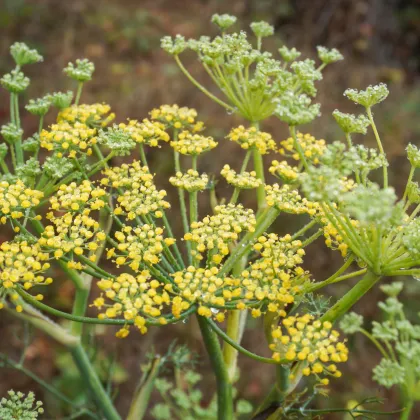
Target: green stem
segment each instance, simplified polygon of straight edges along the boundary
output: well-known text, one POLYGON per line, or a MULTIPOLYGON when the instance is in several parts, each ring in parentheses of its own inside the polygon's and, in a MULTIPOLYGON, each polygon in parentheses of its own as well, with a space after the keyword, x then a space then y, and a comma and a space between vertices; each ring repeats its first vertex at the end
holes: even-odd
MULTIPOLYGON (((22 147, 22 136, 19 136, 19 139, 15 142, 16 158, 17 165, 25 163, 24 162, 24 155, 22 147)), ((15 117, 17 127, 20 128, 19 106, 18 101, 18 94, 14 94, 15 117)))
MULTIPOLYGON (((258 210, 262 210, 266 207, 265 190, 265 183, 264 164, 262 156, 258 149, 254 148, 252 152, 253 154, 254 169, 256 173, 256 177, 262 181, 261 185, 257 189, 257 196, 258 210)), ((252 126, 259 130, 259 123, 253 121, 252 126)))
POLYGON ((14 99, 14 93, 10 93, 10 117, 11 123, 16 124, 15 114, 14 99))
POLYGON ((218 420, 233 420, 234 416, 233 411, 233 404, 232 387, 229 380, 229 376, 224 362, 222 353, 217 336, 208 323, 206 318, 201 316, 197 316, 204 343, 207 350, 214 373, 216 377, 218 411, 218 420))
POLYGON ((38 129, 38 134, 40 134, 43 128, 44 116, 45 115, 41 115, 40 117, 38 129))
POLYGON ((387 353, 385 349, 376 338, 367 331, 365 329, 361 328, 359 331, 369 339, 377 348, 386 359, 389 359, 390 357, 388 353, 387 353))
MULTIPOLYGON (((162 212, 163 216, 162 217, 165 228, 167 232, 168 237, 174 238, 174 235, 170 224, 165 212, 163 210, 162 212)), ((181 268, 184 268, 185 266, 182 256, 176 242, 171 246, 174 248, 175 254, 179 264, 180 264, 181 268)))
MULTIPOLYGON (((366 108, 367 114, 369 119, 376 139, 380 153, 385 155, 385 154, 380 137, 373 119, 373 117, 370 106, 366 108)), ((384 188, 388 188, 388 170, 386 165, 384 165, 383 168, 383 174, 384 188)))
POLYGON ((184 74, 190 81, 192 83, 202 92, 217 103, 226 109, 230 111, 234 111, 234 108, 233 108, 229 105, 218 98, 212 94, 205 88, 195 79, 192 76, 184 66, 181 61, 178 55, 174 56, 176 62, 181 70, 184 74))
POLYGON ((411 182, 415 172, 416 167, 411 166, 411 167, 409 175, 406 186, 402 200, 403 201, 405 201, 406 198, 408 193, 408 188, 411 182))
POLYGON ((81 95, 83 87, 84 82, 79 82, 78 84, 77 91, 75 99, 75 103, 73 104, 78 105, 79 103, 79 102, 81 95))
POLYGON ((414 401, 411 399, 409 399, 405 404, 404 410, 401 415, 400 420, 410 420, 410 415, 412 411, 414 405, 414 401))
POLYGON ((145 152, 144 148, 144 144, 140 143, 139 146, 139 152, 141 160, 143 165, 149 167, 145 152))
MULTIPOLYGON (((185 199, 185 193, 182 188, 178 188, 178 193, 180 205, 181 215, 183 225, 184 229, 184 233, 189 233, 189 226, 186 206, 185 199)), ((181 172, 180 157, 178 152, 174 151, 174 163, 176 172, 181 172)), ((189 261, 191 264, 191 245, 190 241, 185 241, 187 249, 189 261)))
POLYGON ((155 381, 159 374, 160 368, 162 364, 162 357, 156 357, 151 363, 151 365, 147 372, 145 372, 137 389, 133 397, 128 416, 127 415, 127 420, 142 420, 146 413, 154 386, 155 381))
POLYGON ((10 173, 9 169, 6 163, 2 158, 0 161, 0 166, 3 172, 6 174, 10 173))
POLYGON ((296 127, 294 126, 289 126, 289 130, 294 141, 294 145, 296 150, 297 151, 300 158, 301 162, 306 170, 309 170, 309 166, 301 146, 297 138, 296 133, 296 127))
POLYGON ((48 392, 58 399, 71 406, 77 409, 84 409, 86 414, 87 414, 92 418, 96 418, 95 414, 91 411, 85 408, 81 407, 76 404, 65 395, 60 392, 54 387, 52 386, 35 374, 30 370, 26 368, 21 364, 13 361, 8 358, 5 358, 4 361, 6 365, 16 370, 21 372, 28 377, 45 389, 48 392))
POLYGON ((90 361, 88 356, 80 343, 70 349, 74 360, 85 382, 91 390, 96 403, 107 420, 122 420, 112 402, 110 397, 106 392, 90 361))
POLYGON ((332 307, 321 317, 321 322, 328 321, 333 322, 335 321, 344 314, 362 297, 380 280, 380 276, 368 271, 362 279, 349 291, 332 307))

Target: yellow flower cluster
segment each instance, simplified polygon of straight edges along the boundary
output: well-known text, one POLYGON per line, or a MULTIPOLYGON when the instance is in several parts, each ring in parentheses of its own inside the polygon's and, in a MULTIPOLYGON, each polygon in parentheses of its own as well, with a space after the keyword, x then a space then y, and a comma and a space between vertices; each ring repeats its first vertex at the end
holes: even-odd
POLYGON ((265 188, 267 205, 271 207, 275 207, 284 212, 295 214, 302 214, 306 213, 312 216, 316 214, 319 204, 315 202, 312 202, 301 196, 297 190, 286 184, 280 187, 277 183, 273 185, 267 185, 265 188))
POLYGON ((0 223, 5 224, 9 216, 13 219, 18 219, 24 216, 26 210, 36 206, 40 204, 40 200, 43 196, 43 192, 27 188, 23 182, 19 180, 13 183, 5 181, 0 181, 0 216, 1 214, 0 223))
POLYGON ((165 129, 165 125, 157 121, 151 121, 145 118, 141 123, 136 120, 129 120, 127 124, 123 123, 119 123, 118 127, 124 131, 130 134, 131 138, 137 143, 142 144, 146 144, 153 147, 157 147, 160 141, 169 142, 169 136, 165 129))
POLYGON ((256 177, 256 171, 238 173, 232 169, 231 169, 229 165, 224 165, 223 170, 222 168, 221 174, 226 180, 230 184, 236 188, 243 189, 249 189, 256 188, 262 184, 262 181, 256 177))
POLYGON ((114 210, 114 214, 119 215, 126 215, 127 219, 132 220, 137 216, 153 213, 155 217, 163 217, 162 209, 170 208, 170 204, 163 199, 168 194, 163 190, 158 191, 153 181, 153 176, 149 171, 147 166, 142 167, 138 161, 135 161, 131 164, 124 164, 119 167, 113 167, 103 171, 104 176, 101 180, 102 185, 118 189, 119 193, 117 199, 118 205, 114 210))
MULTIPOLYGON (((47 216, 52 224, 45 227, 45 229, 37 243, 47 252, 53 252, 56 259, 60 258, 66 254, 71 253, 77 256, 83 255, 86 252, 94 262, 95 258, 94 253, 106 238, 105 233, 99 229, 99 223, 93 218, 89 216, 89 210, 85 209, 82 214, 76 213, 65 213, 63 216, 55 217, 51 214, 47 216)), ((71 260, 68 264, 69 268, 81 269, 84 265, 71 260)))
POLYGON ((190 155, 194 156, 199 155, 208 151, 216 147, 218 143, 211 137, 204 136, 199 134, 195 134, 188 131, 183 131, 178 135, 178 139, 170 142, 171 147, 173 147, 175 151, 180 153, 184 155, 190 155))
POLYGON ((92 210, 98 210, 104 207, 106 203, 105 198, 107 193, 104 189, 95 187, 88 179, 79 184, 73 182, 67 185, 61 185, 56 194, 50 198, 50 206, 52 210, 69 211, 67 212, 81 211, 85 209, 92 210))
POLYGON ((57 123, 66 122, 72 124, 79 122, 85 124, 90 127, 105 127, 115 119, 115 113, 110 113, 111 109, 109 105, 97 103, 92 105, 85 104, 77 105, 73 105, 60 111, 57 117, 57 123))
POLYGON ((259 131, 255 127, 251 127, 247 129, 242 125, 238 127, 233 129, 232 129, 227 138, 233 141, 238 143, 243 149, 247 150, 252 148, 256 148, 262 154, 266 154, 270 151, 276 151, 276 144, 272 137, 269 133, 259 131))
POLYGON ((160 255, 163 251, 163 242, 167 245, 172 245, 176 240, 172 238, 163 239, 163 229, 159 227, 155 227, 146 224, 134 228, 130 226, 123 226, 120 231, 115 232, 114 236, 118 242, 118 247, 109 249, 107 253, 107 258, 114 258, 114 262, 119 266, 128 263, 130 268, 135 271, 139 270, 141 264, 157 264, 160 260, 160 255))
POLYGON ((205 190, 208 184, 209 179, 207 174, 203 174, 199 175, 198 171, 192 169, 188 169, 187 173, 177 172, 175 176, 170 177, 169 181, 173 186, 187 190, 189 192, 205 190))
POLYGON ((284 183, 289 184, 294 182, 298 180, 299 175, 299 171, 297 167, 293 167, 289 165, 286 161, 281 161, 273 160, 268 172, 280 178, 284 183))
POLYGON ((18 283, 22 285, 27 290, 37 285, 46 285, 52 283, 52 279, 44 277, 43 273, 49 269, 50 265, 48 262, 49 255, 41 250, 40 246, 36 244, 29 244, 25 241, 20 242, 3 242, 0 246, 0 288, 9 289, 15 288, 18 283))
MULTIPOLYGON (((134 320, 134 326, 138 328, 142 334, 147 332, 146 319, 157 319, 162 325, 166 324, 166 319, 161 315, 165 305, 169 306, 171 301, 170 297, 164 285, 158 281, 151 278, 149 271, 145 270, 134 276, 125 272, 114 278, 102 278, 97 284, 100 289, 105 293, 105 297, 114 303, 108 305, 102 295, 93 301, 93 305, 99 309, 106 308, 104 312, 99 314, 97 318, 104 319, 110 319, 115 318, 121 315, 128 321, 134 320)), ((127 336, 129 332, 128 326, 124 326, 117 334, 117 337, 123 338, 127 336)))
MULTIPOLYGON (((324 139, 317 140, 315 137, 309 134, 303 134, 299 132, 297 134, 297 140, 302 148, 302 149, 307 160, 311 161, 314 165, 319 163, 319 157, 322 156, 326 149, 326 143, 324 139)), ((299 155, 295 147, 294 143, 294 139, 291 137, 279 143, 283 146, 279 149, 280 154, 291 157, 298 162, 300 160, 299 155)))
POLYGON ((49 130, 43 129, 40 134, 40 146, 50 151, 56 152, 59 157, 66 155, 71 158, 75 158, 78 152, 88 155, 88 156, 92 154, 92 145, 96 144, 97 140, 96 135, 98 131, 94 128, 89 128, 85 123, 76 122, 73 124, 64 121, 57 124, 52 125, 49 130))
MULTIPOLYGON (((302 258, 305 252, 301 247, 301 241, 293 240, 289 234, 281 238, 275 234, 267 234, 258 238, 257 243, 253 246, 254 250, 260 253, 261 257, 251 264, 250 267, 242 272, 242 285, 245 290, 244 299, 251 301, 255 300, 262 303, 268 301, 267 311, 278 313, 282 316, 286 315, 284 308, 294 301, 294 296, 301 291, 303 283, 307 281, 309 274, 297 265, 303 262, 302 258)), ((261 316, 262 312, 260 308, 254 308, 251 314, 255 317, 261 316)), ((238 306, 239 309, 244 309, 245 305, 242 301, 238 306)))
MULTIPOLYGON (((346 362, 348 359, 348 350, 344 342, 339 342, 339 333, 332 329, 332 324, 328 321, 323 323, 319 320, 315 320, 314 316, 308 314, 301 316, 290 316, 282 320, 282 325, 272 331, 273 342, 269 348, 274 352, 272 358, 278 361, 284 358, 291 362, 300 361, 305 361, 309 365, 303 369, 303 374, 306 376, 313 374, 319 379, 320 374, 336 377, 340 377, 341 373, 337 368, 336 363, 346 362)), ((321 380, 321 384, 326 385, 329 383, 328 377, 321 380)))
MULTIPOLYGON (((175 305, 173 305, 172 310, 174 316, 179 317, 184 309, 185 311, 193 302, 199 302, 198 314, 206 317, 210 317, 214 314, 209 306, 224 306, 226 302, 241 294, 241 288, 236 288, 237 291, 224 290, 220 293, 222 287, 232 285, 234 281, 228 278, 222 278, 218 277, 219 268, 215 267, 207 269, 190 266, 182 271, 177 272, 173 274, 175 285, 179 290, 175 305)), ((217 320, 221 322, 224 320, 224 315, 221 311, 214 315, 217 320)), ((168 286, 172 292, 171 285, 168 286)))
POLYGON ((197 132, 203 129, 203 122, 196 122, 197 112, 195 109, 184 107, 180 107, 176 105, 163 105, 158 108, 154 109, 150 112, 150 116, 152 120, 157 120, 167 125, 176 129, 192 128, 192 132, 197 132))
POLYGON ((205 217, 202 221, 195 222, 191 224, 191 231, 184 236, 185 240, 191 241, 198 245, 196 247, 197 253, 192 252, 198 260, 203 259, 202 253, 209 251, 212 262, 216 264, 220 263, 224 256, 230 254, 229 245, 233 242, 237 240, 242 232, 252 232, 255 230, 256 220, 255 215, 252 209, 246 209, 241 205, 228 204, 216 206, 214 210, 214 215, 205 217))

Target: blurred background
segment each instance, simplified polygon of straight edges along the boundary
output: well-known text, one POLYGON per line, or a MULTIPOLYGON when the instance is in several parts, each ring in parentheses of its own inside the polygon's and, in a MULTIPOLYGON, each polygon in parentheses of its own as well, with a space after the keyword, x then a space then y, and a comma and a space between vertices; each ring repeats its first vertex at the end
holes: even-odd
MULTIPOLYGON (((303 130, 330 142, 341 138, 331 114, 336 108, 346 112, 358 112, 353 104, 342 96, 347 87, 360 89, 379 82, 388 83, 391 93, 386 102, 375 108, 375 119, 392 166, 391 181, 399 192, 404 187, 408 171, 405 148, 409 141, 419 145, 420 120, 420 0, 244 0, 127 0, 74 0, 70 2, 54 0, 2 0, 0 8, 0 73, 5 74, 13 65, 7 49, 14 41, 23 41, 38 49, 44 57, 44 62, 25 69, 32 82, 22 103, 50 92, 75 88, 61 71, 69 61, 85 57, 94 61, 96 68, 93 81, 85 85, 82 98, 83 103, 105 102, 111 104, 119 122, 129 118, 143 119, 152 108, 167 103, 196 108, 208 128, 207 133, 222 141, 218 148, 202 161, 202 171, 217 173, 226 162, 237 169, 243 159, 236 146, 223 140, 229 129, 243 122, 226 112, 195 89, 180 72, 170 56, 160 49, 160 37, 181 34, 187 38, 216 34, 216 28, 209 22, 213 13, 229 13, 239 16, 236 28, 246 29, 251 21, 266 20, 275 26, 275 35, 265 41, 266 48, 274 52, 284 44, 302 51, 304 57, 316 57, 315 46, 337 47, 345 56, 345 61, 328 67, 319 86, 318 102, 322 102, 322 117, 303 130)), ((113 328, 91 329, 92 347, 96 349, 98 367, 106 378, 107 366, 116 359, 112 382, 117 407, 123 415, 127 412, 130 399, 141 373, 140 366, 151 347, 162 353, 174 339, 199 352, 203 372, 208 374, 209 369, 195 321, 151 331, 144 337, 134 332, 125 340, 115 340, 113 328)), ((378 352, 362 336, 350 337, 351 356, 341 380, 333 380, 329 398, 318 398, 315 404, 319 407, 346 406, 349 400, 360 400, 368 396, 385 397, 384 410, 396 409, 399 395, 378 387, 371 379, 371 369, 380 359, 378 352)), ((28 348, 26 366, 77 401, 89 398, 68 355, 42 334, 34 333, 28 348)), ((273 380, 273 368, 241 358, 242 375, 237 387, 240 396, 254 402, 264 396, 273 380)), ((23 373, 8 369, 0 369, 0 397, 10 388, 24 391, 33 390, 47 405, 47 418, 61 419, 67 413, 49 394, 23 373)), ((18 357, 22 347, 23 324, 4 313, 0 314, 0 351, 18 357)), ((306 266, 317 280, 324 280, 340 260, 325 248, 321 240, 311 247, 306 258, 306 266)), ((150 155, 148 159, 161 187, 167 186, 167 177, 173 172, 171 154, 165 148, 150 155)), ((48 298, 51 305, 63 310, 69 310, 73 292, 71 283, 62 279, 55 282, 48 298)), ((244 339, 244 346, 260 354, 268 355, 259 323, 250 320, 244 339)), ((377 287, 354 308, 369 320, 379 317, 375 302, 384 297, 377 287)), ((406 279, 405 298, 410 311, 417 312, 420 289, 414 280, 406 279)), ((273 118, 262 127, 280 141, 287 137, 285 127, 273 118)), ((185 54, 184 63, 203 84, 209 82, 192 55, 185 54)), ((22 119, 28 137, 37 129, 37 119, 24 112, 22 119)), ((0 90, 0 124, 8 120, 8 96, 0 90)), ((281 218, 274 230, 280 233, 286 232, 297 219, 281 218)), ((338 297, 350 288, 348 284, 335 286, 330 292, 338 297)), ((202 389, 213 390, 212 375, 205 375, 202 389)), ((364 144, 374 145, 374 138, 368 134, 364 144)), ((248 205, 253 206, 253 195, 245 196, 248 205)), ((218 191, 219 196, 227 194, 222 185, 218 191)), ((420 410, 412 417, 420 418, 420 410)), ((6 239, 0 230, 0 240, 6 239)), ((203 197, 203 215, 206 201, 203 197)))

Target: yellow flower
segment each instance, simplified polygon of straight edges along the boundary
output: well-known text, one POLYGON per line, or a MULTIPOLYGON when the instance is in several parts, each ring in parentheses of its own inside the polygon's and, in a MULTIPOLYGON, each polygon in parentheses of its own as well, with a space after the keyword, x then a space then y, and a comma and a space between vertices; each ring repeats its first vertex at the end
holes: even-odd
POLYGON ((192 223, 190 232, 185 235, 184 239, 195 243, 198 253, 195 254, 197 259, 202 259, 201 254, 207 251, 211 252, 211 256, 214 263, 219 264, 224 256, 229 255, 229 245, 238 239, 242 232, 254 232, 256 223, 255 215, 252 209, 246 209, 241 205, 228 204, 216 206, 214 210, 214 215, 205 217, 202 221, 192 223))
POLYGON ((45 278, 44 273, 49 269, 50 265, 48 262, 49 255, 42 251, 41 247, 37 244, 29 244, 25 241, 20 242, 3 242, 0 246, 0 289, 14 289, 18 283, 27 290, 34 286, 52 284, 52 278, 45 278))
POLYGON ((329 322, 323 322, 316 320, 313 315, 307 314, 301 316, 290 316, 284 319, 279 326, 272 331, 272 335, 273 341, 270 347, 273 352, 273 358, 280 360, 285 358, 291 362, 298 361, 305 361, 309 366, 303 369, 304 376, 314 374, 323 386, 329 383, 328 378, 321 379, 318 375, 322 373, 324 376, 341 377, 341 372, 337 370, 336 363, 346 362, 348 358, 348 350, 344 343, 339 341, 339 333, 332 329, 332 324, 329 322))
POLYGON ((226 180, 230 184, 236 188, 243 189, 249 189, 256 188, 262 184, 262 181, 256 177, 256 171, 248 172, 237 173, 232 169, 231 169, 229 165, 224 165, 223 170, 222 168, 221 174, 226 180))
POLYGON ((319 207, 318 203, 309 201, 305 198, 302 198, 297 190, 286 184, 281 187, 277 184, 267 185, 265 188, 267 205, 272 207, 276 207, 280 210, 288 213, 297 214, 302 214, 306 213, 313 217, 317 212, 319 207))
POLYGON ((57 117, 57 123, 66 122, 72 124, 79 122, 85 124, 90 127, 106 127, 115 117, 115 113, 110 113, 111 109, 109 105, 97 103, 89 105, 85 104, 77 105, 73 105, 60 111, 57 117))
POLYGON ((286 161, 281 161, 273 160, 268 172, 280 178, 284 183, 288 184, 297 181, 299 175, 299 171, 297 167, 293 167, 289 165, 286 161))
POLYGON ((175 176, 170 177, 169 181, 173 186, 187 190, 189 192, 204 190, 207 186, 209 181, 208 175, 206 174, 199 175, 198 171, 190 169, 185 173, 177 172, 175 176))
POLYGON ((116 231, 114 235, 118 243, 118 247, 108 250, 108 258, 115 257, 114 261, 119 265, 123 265, 128 263, 131 269, 137 272, 142 264, 149 264, 154 265, 159 263, 164 247, 163 229, 159 227, 155 227, 146 224, 137 227, 123 226, 120 231, 116 231))
POLYGON ((106 193, 104 189, 95 187, 90 181, 85 180, 78 184, 75 181, 67 185, 61 185, 56 194, 50 198, 50 206, 52 210, 68 211, 73 212, 81 212, 86 209, 89 210, 98 210, 104 207, 106 203, 105 199, 106 193))
MULTIPOLYGON (((93 304, 100 309, 104 306, 108 309, 99 315, 101 319, 114 318, 121 316, 126 320, 134 322, 134 326, 138 328, 142 334, 147 332, 146 320, 154 320, 162 323, 162 312, 165 307, 169 307, 171 300, 169 293, 165 290, 164 285, 157 281, 151 278, 149 271, 145 270, 134 276, 125 272, 114 278, 102 278, 97 284, 105 296, 105 302, 110 301, 113 303, 104 305, 104 301, 96 299, 93 304)), ((117 333, 117 337, 123 338, 128 335, 128 327, 125 327, 117 333)))
POLYGON ((155 217, 162 217, 161 209, 168 209, 171 205, 163 198, 168 194, 163 190, 158 191, 153 181, 153 176, 145 165, 143 168, 137 160, 130 164, 124 164, 119 167, 114 167, 104 170, 104 178, 101 179, 101 184, 108 187, 117 189, 119 194, 117 198, 118 204, 114 210, 115 215, 125 215, 128 220, 132 220, 139 216, 153 213, 155 217))
POLYGON ((151 119, 159 121, 164 124, 168 127, 172 127, 178 129, 193 128, 193 131, 199 131, 202 127, 202 123, 196 123, 197 112, 195 109, 184 107, 180 107, 177 105, 163 105, 159 108, 153 109, 150 113, 151 119))
POLYGON ((187 131, 182 131, 178 136, 177 140, 171 141, 170 144, 173 149, 178 152, 184 155, 190 155, 194 156, 199 155, 212 149, 216 147, 218 143, 211 137, 207 137, 199 134, 195 134, 191 132, 187 131))
POLYGON ((153 147, 159 146, 159 141, 169 142, 169 136, 165 129, 165 125, 157 121, 152 121, 145 119, 140 123, 136 120, 129 120, 127 124, 121 123, 117 126, 121 129, 130 134, 132 139, 136 142, 142 144, 146 144, 153 147))
POLYGON ((237 143, 245 150, 256 148, 261 154, 266 154, 270 152, 276 150, 276 146, 275 142, 270 134, 268 133, 257 130, 254 126, 247 129, 242 125, 231 130, 227 137, 228 139, 237 143))
MULTIPOLYGON (((326 143, 324 139, 319 140, 315 139, 316 138, 309 134, 303 134, 298 132, 296 137, 300 145, 307 160, 315 164, 319 164, 319 157, 322 156, 326 149, 326 143)), ((280 154, 290 157, 297 161, 301 160, 300 159, 299 154, 295 148, 294 139, 291 137, 279 143, 283 146, 279 149, 280 154)))
POLYGON ((25 214, 26 210, 39 205, 44 194, 40 191, 27 188, 23 182, 19 180, 13 183, 5 181, 0 181, 0 213, 3 217, 0 218, 0 223, 6 223, 7 218, 17 219, 22 218, 25 214))

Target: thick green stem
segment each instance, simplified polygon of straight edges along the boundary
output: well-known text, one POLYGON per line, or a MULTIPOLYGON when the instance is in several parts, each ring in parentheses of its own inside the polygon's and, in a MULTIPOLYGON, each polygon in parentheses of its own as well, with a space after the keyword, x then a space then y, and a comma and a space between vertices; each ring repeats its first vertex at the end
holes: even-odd
MULTIPOLYGON (((84 316, 87 307, 90 291, 90 280, 88 285, 87 283, 85 287, 76 289, 75 295, 75 299, 73 305, 72 314, 75 316, 84 316)), ((83 323, 77 322, 72 322, 71 329, 72 333, 77 336, 81 336, 83 331, 83 323)))
POLYGON ((371 272, 367 272, 363 278, 349 291, 332 307, 321 317, 321 322, 328 321, 333 322, 343 315, 361 298, 380 280, 380 276, 375 274, 371 272))
POLYGON ((216 377, 218 412, 218 420, 233 420, 234 416, 233 409, 233 404, 232 387, 229 380, 229 376, 225 365, 219 341, 216 334, 207 322, 206 318, 201 316, 197 316, 204 343, 211 361, 212 368, 216 377))
POLYGON ((96 403, 101 410, 104 416, 108 420, 122 420, 115 408, 109 396, 106 392, 88 356, 80 343, 70 348, 71 353, 76 364, 85 382, 88 386, 92 393, 96 403))
POLYGON ((403 413, 401 415, 400 420, 410 420, 410 415, 412 411, 414 405, 414 401, 410 399, 406 402, 403 413))

